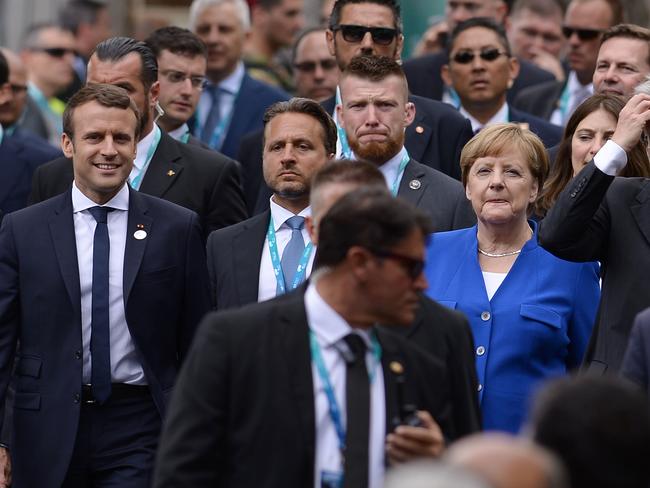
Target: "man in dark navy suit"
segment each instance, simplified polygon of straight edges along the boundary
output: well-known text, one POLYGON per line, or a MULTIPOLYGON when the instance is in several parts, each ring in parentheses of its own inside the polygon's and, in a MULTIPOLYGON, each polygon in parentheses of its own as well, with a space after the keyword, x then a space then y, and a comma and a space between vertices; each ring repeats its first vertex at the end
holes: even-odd
POLYGON ((541 139, 547 148, 557 145, 562 137, 562 128, 551 124, 544 120, 513 108, 507 102, 507 93, 518 73, 520 65, 517 59, 512 56, 510 47, 504 28, 489 18, 472 18, 457 25, 451 34, 448 46, 449 63, 443 66, 442 75, 446 83, 453 87, 459 98, 459 112, 469 118, 475 133, 490 124, 513 122, 524 124, 541 139))
POLYGON ((0 449, 0 473, 7 471, 7 449, 11 454, 14 487, 83 487, 94 486, 149 487, 159 431, 175 379, 199 320, 209 308, 208 280, 199 221, 195 212, 131 189, 126 182, 133 165, 140 128, 139 111, 124 89, 104 84, 90 84, 73 96, 65 110, 62 149, 73 162, 74 180, 65 193, 6 216, 0 228, 0 410, 4 410, 8 384, 15 388, 10 422, 3 422, 2 431, 9 444, 0 449))

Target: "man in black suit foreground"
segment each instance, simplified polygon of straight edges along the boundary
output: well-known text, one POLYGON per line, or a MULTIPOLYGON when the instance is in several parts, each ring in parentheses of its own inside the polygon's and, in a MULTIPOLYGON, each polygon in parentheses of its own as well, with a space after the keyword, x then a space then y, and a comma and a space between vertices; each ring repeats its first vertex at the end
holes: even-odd
MULTIPOLYGON (((142 115, 142 129, 133 170, 129 176, 129 183, 131 187, 145 193, 164 199, 193 210, 199 215, 205 238, 213 230, 239 222, 247 216, 240 184, 239 170, 235 162, 219 153, 176 141, 153 124, 154 109, 159 91, 159 83, 157 79, 157 61, 151 49, 145 43, 124 37, 113 37, 99 44, 88 63, 87 83, 107 83, 123 87, 128 91, 142 115)), ((33 204, 64 192, 73 180, 72 162, 66 158, 60 158, 38 168, 35 172, 30 199, 33 204)))
POLYGON ((405 325, 414 320, 419 301, 418 294, 428 286, 422 272, 425 241, 431 229, 428 219, 403 201, 393 199, 385 190, 368 189, 343 196, 320 222, 318 269, 307 287, 282 297, 236 310, 211 314, 205 319, 178 382, 160 446, 154 483, 154 487, 213 486, 245 488, 331 486, 358 487, 381 486, 386 461, 397 462, 420 456, 437 456, 443 448, 442 435, 449 431, 449 389, 444 364, 415 349, 399 337, 373 327, 376 323, 405 325), (421 426, 404 425, 410 421, 421 426))
POLYGON ((384 176, 388 189, 395 195, 408 201, 431 216, 435 231, 445 231, 469 227, 475 224, 475 216, 459 182, 437 170, 416 161, 405 146, 405 128, 413 123, 416 111, 414 104, 409 101, 406 78, 399 64, 390 58, 370 55, 354 57, 340 77, 341 104, 337 106, 336 116, 341 127, 345 132, 350 153, 345 156, 351 159, 363 159, 376 164, 384 176))
POLYGON ((562 259, 577 261, 599 261, 602 266, 602 294, 597 323, 593 331, 585 358, 585 365, 591 372, 615 374, 619 371, 635 315, 650 305, 650 288, 647 283, 650 272, 650 178, 614 178, 627 163, 627 154, 639 140, 650 117, 650 95, 638 94, 631 98, 621 112, 613 136, 598 152, 593 159, 567 186, 542 222, 539 237, 542 246, 562 259))

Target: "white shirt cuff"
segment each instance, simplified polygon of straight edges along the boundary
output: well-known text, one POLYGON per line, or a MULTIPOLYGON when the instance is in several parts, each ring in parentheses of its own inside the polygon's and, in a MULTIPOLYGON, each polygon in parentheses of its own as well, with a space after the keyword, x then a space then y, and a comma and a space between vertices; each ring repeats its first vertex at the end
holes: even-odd
POLYGON ((606 174, 614 176, 627 165, 627 155, 623 148, 622 148, 612 140, 608 140, 596 154, 594 157, 594 163, 596 167, 606 174))

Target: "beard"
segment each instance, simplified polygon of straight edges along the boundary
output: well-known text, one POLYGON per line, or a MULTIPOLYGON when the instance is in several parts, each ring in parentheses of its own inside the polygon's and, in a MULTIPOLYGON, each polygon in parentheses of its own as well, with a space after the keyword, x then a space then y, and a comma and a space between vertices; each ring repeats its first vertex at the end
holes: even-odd
POLYGON ((357 138, 348 140, 351 149, 358 158, 371 162, 379 166, 385 163, 397 154, 402 148, 404 141, 404 133, 400 132, 398 136, 394 138, 390 138, 385 141, 373 141, 366 144, 360 144, 357 138))

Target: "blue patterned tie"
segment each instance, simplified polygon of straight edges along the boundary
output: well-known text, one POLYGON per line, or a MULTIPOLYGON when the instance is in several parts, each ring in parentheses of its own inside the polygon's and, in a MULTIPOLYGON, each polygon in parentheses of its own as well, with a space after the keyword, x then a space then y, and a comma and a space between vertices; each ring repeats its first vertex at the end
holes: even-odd
POLYGON ((91 380, 93 397, 101 405, 110 397, 111 389, 110 344, 109 313, 109 262, 110 244, 107 223, 107 213, 115 209, 97 206, 88 209, 97 222, 94 235, 93 250, 92 295, 91 330, 90 348, 92 361, 91 368, 91 380))
POLYGON ((291 238, 287 244, 282 255, 281 264, 285 282, 285 291, 290 291, 297 269, 299 263, 305 247, 303 237, 301 232, 304 226, 305 218, 300 216, 295 216, 288 219, 285 223, 291 228, 292 232, 291 238))
POLYGON ((200 135, 201 141, 209 145, 211 141, 213 133, 218 125, 220 118, 220 88, 216 85, 212 85, 208 87, 212 102, 211 107, 200 135))

